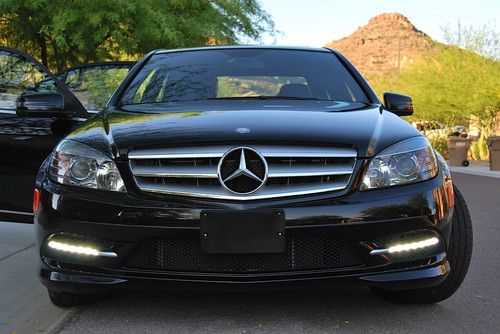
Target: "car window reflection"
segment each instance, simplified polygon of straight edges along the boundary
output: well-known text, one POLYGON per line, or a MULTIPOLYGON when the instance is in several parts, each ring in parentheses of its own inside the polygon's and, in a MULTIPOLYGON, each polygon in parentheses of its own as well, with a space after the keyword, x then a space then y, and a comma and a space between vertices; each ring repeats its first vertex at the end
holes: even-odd
POLYGON ((5 110, 15 110, 17 98, 25 91, 55 91, 56 87, 55 83, 46 72, 38 68, 36 64, 25 58, 13 53, 6 51, 0 51, 0 109, 5 110))

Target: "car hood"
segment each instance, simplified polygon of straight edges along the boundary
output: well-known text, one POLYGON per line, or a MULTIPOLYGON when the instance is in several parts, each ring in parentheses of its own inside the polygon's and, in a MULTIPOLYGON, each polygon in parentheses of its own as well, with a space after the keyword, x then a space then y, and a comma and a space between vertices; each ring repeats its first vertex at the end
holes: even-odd
POLYGON ((150 113, 123 111, 104 111, 85 123, 68 136, 69 139, 81 142, 113 155, 124 157, 130 149, 190 145, 204 145, 228 143, 232 145, 271 144, 322 145, 332 145, 351 146, 357 149, 359 158, 372 156, 394 143, 420 134, 414 127, 394 114, 385 110, 379 106, 358 104, 356 110, 344 110, 333 111, 322 108, 307 108, 303 104, 295 107, 272 106, 264 108, 221 108, 191 109, 157 112, 153 107, 150 113))

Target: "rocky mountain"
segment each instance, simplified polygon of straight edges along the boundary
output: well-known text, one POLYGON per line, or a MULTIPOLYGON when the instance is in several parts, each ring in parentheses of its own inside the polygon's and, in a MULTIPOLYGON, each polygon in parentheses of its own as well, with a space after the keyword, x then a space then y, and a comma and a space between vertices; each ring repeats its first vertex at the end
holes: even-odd
POLYGON ((334 48, 343 53, 358 69, 364 75, 369 78, 376 74, 393 72, 413 62, 421 55, 428 52, 434 48, 434 43, 430 37, 416 28, 404 15, 397 13, 383 13, 370 19, 367 24, 359 28, 349 36, 336 40, 330 42, 325 46, 334 48))

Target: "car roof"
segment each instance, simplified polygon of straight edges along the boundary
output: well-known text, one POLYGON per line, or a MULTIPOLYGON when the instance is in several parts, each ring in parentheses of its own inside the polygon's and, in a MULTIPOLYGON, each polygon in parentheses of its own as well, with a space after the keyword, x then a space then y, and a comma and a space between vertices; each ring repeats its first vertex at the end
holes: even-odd
POLYGON ((214 50, 237 49, 264 49, 287 50, 309 51, 324 52, 331 52, 331 49, 318 47, 298 46, 287 46, 265 45, 239 45, 235 46, 209 46, 188 48, 172 49, 163 49, 157 50, 153 53, 158 54, 176 52, 195 51, 214 50))

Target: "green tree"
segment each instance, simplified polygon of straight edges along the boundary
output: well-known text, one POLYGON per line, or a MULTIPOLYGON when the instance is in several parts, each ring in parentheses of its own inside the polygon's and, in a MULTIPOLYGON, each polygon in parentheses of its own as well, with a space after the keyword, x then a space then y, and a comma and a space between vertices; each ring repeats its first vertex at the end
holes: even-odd
POLYGON ((455 124, 468 121, 472 114, 490 123, 494 123, 493 114, 500 106, 500 62, 492 59, 486 58, 474 53, 451 46, 437 45, 435 51, 401 72, 400 76, 394 75, 373 80, 374 84, 378 92, 393 90, 408 94, 413 98, 416 112, 414 119, 439 120, 449 124, 455 124))
POLYGON ((455 33, 450 30, 444 31, 450 45, 436 43, 434 50, 411 66, 403 70, 399 75, 393 74, 378 78, 372 81, 377 92, 390 91, 398 91, 412 96, 416 112, 412 119, 441 121, 448 125, 468 125, 471 120, 479 127, 480 135, 477 142, 473 148, 474 158, 483 159, 487 158, 488 154, 486 139, 495 129, 499 121, 498 117, 500 110, 500 69, 498 36, 494 28, 482 27, 478 29, 470 28, 465 29, 460 27, 455 33))
POLYGON ((443 27, 444 38, 447 44, 456 46, 466 50, 474 52, 488 58, 500 59, 500 35, 494 23, 488 23, 479 27, 471 26, 463 26, 458 20, 456 29, 452 29, 450 25, 443 27))
POLYGON ((488 137, 494 132, 499 120, 500 106, 500 79, 499 75, 500 55, 500 35, 494 23, 488 23, 478 27, 472 26, 463 26, 459 21, 455 30, 448 26, 443 28, 446 43, 480 55, 489 59, 481 59, 476 63, 480 66, 484 66, 484 70, 489 71, 483 78, 484 71, 479 71, 480 76, 475 75, 476 81, 472 84, 476 87, 475 94, 470 102, 471 106, 471 114, 474 121, 480 129, 480 135, 479 140, 470 148, 474 158, 481 159, 487 159, 489 154, 486 142, 488 137), (477 110, 482 110, 482 112, 477 112, 477 110))
POLYGON ((135 57, 156 48, 174 48, 198 46, 209 44, 234 44, 245 38, 257 39, 265 32, 274 33, 274 26, 270 17, 260 6, 257 0, 81 0, 0 0, 0 42, 25 50, 34 56, 38 56, 43 63, 53 69, 60 70, 68 66, 88 62, 135 57))
POLYGON ((486 138, 495 130, 500 110, 500 62, 496 60, 478 55, 478 54, 451 46, 437 45, 435 52, 419 61, 412 66, 401 72, 400 76, 385 77, 374 82, 378 92, 387 91, 396 91, 410 95, 414 99, 415 114, 411 119, 443 121, 446 125, 468 125, 471 119, 476 121, 480 131, 480 135, 475 158, 485 159, 488 155, 486 144, 486 138))

